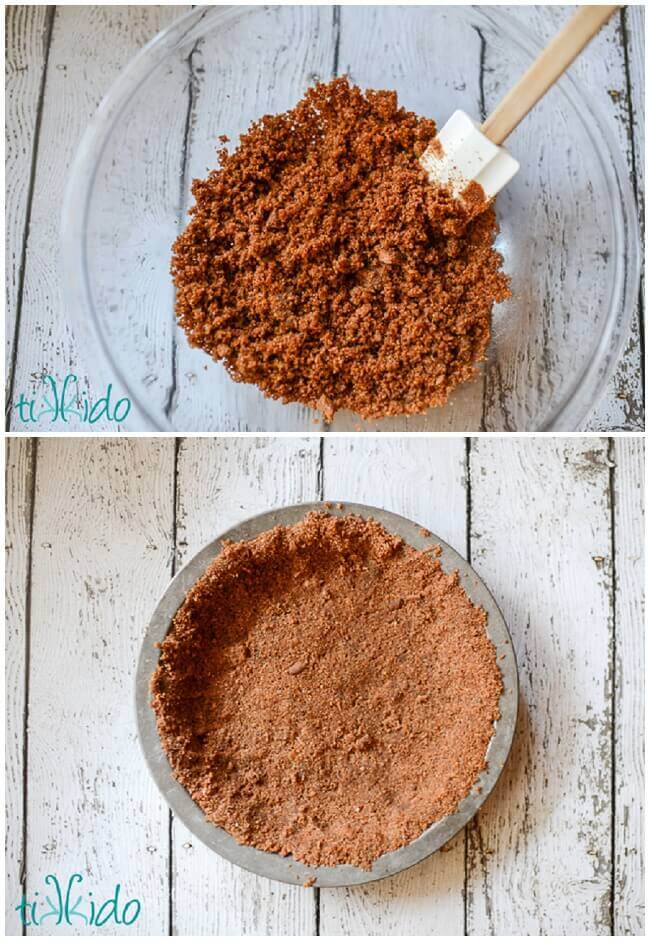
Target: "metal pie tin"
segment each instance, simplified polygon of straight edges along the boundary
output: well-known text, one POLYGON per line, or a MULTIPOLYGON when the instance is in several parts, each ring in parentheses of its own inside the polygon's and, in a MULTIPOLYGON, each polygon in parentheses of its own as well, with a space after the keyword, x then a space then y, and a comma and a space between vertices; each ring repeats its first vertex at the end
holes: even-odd
POLYGON ((454 837, 474 816, 492 791, 506 762, 514 736, 518 703, 518 673, 512 641, 503 616, 488 589, 472 568, 455 550, 434 534, 425 536, 421 525, 394 513, 377 508, 353 503, 337 504, 318 502, 284 507, 254 516, 221 533, 180 569, 167 588, 156 608, 143 640, 136 673, 136 708, 138 735, 145 759, 156 784, 172 811, 198 839, 227 860, 253 873, 293 885, 302 885, 313 880, 316 887, 335 887, 359 885, 394 875, 422 861, 454 837), (149 679, 156 668, 160 651, 155 645, 163 641, 186 594, 220 551, 222 540, 249 540, 278 525, 292 526, 313 510, 324 511, 336 516, 354 514, 366 519, 374 519, 416 549, 423 550, 438 544, 443 550, 439 558, 445 572, 458 570, 462 586, 473 603, 487 612, 487 633, 494 646, 504 686, 499 705, 500 713, 486 753, 487 766, 477 779, 470 794, 459 803, 457 811, 433 824, 409 844, 381 856, 368 871, 350 865, 311 867, 293 859, 240 844, 224 830, 207 821, 203 812, 186 791, 175 779, 159 738, 154 713, 150 704, 149 679))

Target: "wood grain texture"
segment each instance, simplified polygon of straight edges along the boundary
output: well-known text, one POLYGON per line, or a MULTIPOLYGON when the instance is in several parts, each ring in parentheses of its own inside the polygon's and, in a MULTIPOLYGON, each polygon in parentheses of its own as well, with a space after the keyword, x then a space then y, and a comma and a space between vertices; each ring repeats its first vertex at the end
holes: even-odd
MULTIPOLYGON (((629 5, 622 10, 621 23, 626 50, 628 115, 627 119, 628 137, 627 157, 635 190, 641 236, 643 242, 645 230, 645 7, 638 5, 629 5)), ((617 387, 617 398, 622 400, 625 408, 625 423, 620 427, 644 430, 644 366, 645 266, 642 262, 640 287, 636 321, 626 351, 626 358, 620 362, 613 384, 617 387), (636 352, 639 348, 640 368, 636 369, 636 352), (632 365, 628 367, 627 350, 633 351, 629 359, 632 365), (640 383, 642 389, 640 398, 637 390, 640 383), (631 373, 631 381, 626 377, 631 373)), ((611 394, 603 398, 603 408, 611 398, 611 394)))
MULTIPOLYGON (((61 206, 69 167, 80 139, 104 94, 136 51, 173 17, 165 7, 68 6, 56 8, 50 47, 41 122, 41 138, 49 144, 38 149, 26 257, 20 331, 13 388, 30 396, 41 392, 41 375, 49 373, 62 380, 68 372, 78 375, 80 387, 93 398, 99 395, 93 384, 92 363, 86 363, 78 347, 62 295, 59 244, 61 206)), ((47 416, 39 423, 30 425, 30 431, 51 430, 47 416)), ((93 426, 95 431, 115 430, 115 426, 100 422, 93 426)), ((25 429, 14 417, 12 428, 25 429)))
POLYGON ((625 44, 628 86, 627 90, 628 104, 628 162, 631 168, 635 184, 641 230, 644 226, 645 180, 645 39, 645 7, 641 5, 629 5, 625 7, 622 23, 625 44))
MULTIPOLYGON (((625 12, 614 16, 571 67, 571 73, 577 77, 607 120, 607 126, 625 157, 639 206, 641 219, 643 194, 644 68, 644 11, 642 7, 629 6, 625 12), (627 26, 623 30, 623 18, 627 26)), ((640 335, 640 312, 636 309, 631 332, 616 369, 602 397, 584 423, 585 431, 615 430, 644 430, 642 365, 643 351, 640 335)), ((544 41, 548 41, 571 14, 572 8, 564 6, 509 7, 508 13, 522 22, 544 41)))
MULTIPOLYGON (((640 230, 643 226, 644 177, 644 159, 643 155, 645 103, 644 36, 645 10, 638 6, 628 6, 595 38, 590 48, 590 60, 582 62, 578 59, 573 67, 607 118, 621 151, 625 156, 638 207, 640 230)), ((587 431, 614 430, 642 431, 645 427, 643 376, 642 305, 643 287, 634 316, 630 334, 616 368, 603 395, 584 425, 587 431)))
POLYGON ((30 204, 32 169, 35 153, 37 129, 52 11, 44 6, 10 6, 6 8, 5 101, 5 175, 10 184, 5 187, 5 253, 6 261, 5 284, 6 295, 5 322, 5 350, 7 370, 11 369, 14 347, 15 325, 24 258, 24 249, 30 204))
POLYGON ((521 689, 518 729, 511 757, 498 787, 470 828, 467 913, 468 933, 538 935, 611 933, 611 792, 612 714, 611 702, 612 638, 612 569, 607 441, 599 439, 480 439, 474 442, 471 454, 471 562, 490 587, 510 626, 518 661, 521 689))
MULTIPOLYGON (((466 539, 465 443, 463 439, 407 438, 365 438, 326 438, 323 457, 324 498, 331 501, 353 501, 377 506, 403 515, 420 523, 465 555, 466 539)), ((462 935, 464 922, 464 880, 465 836, 461 833, 441 851, 421 864, 399 875, 376 883, 350 889, 320 889, 320 934, 328 935, 462 935)))
POLYGON ((644 725, 642 707, 644 699, 644 551, 643 528, 644 506, 644 443, 641 439, 617 438, 614 444, 614 542, 616 549, 614 707, 615 726, 614 817, 614 872, 613 927, 615 935, 641 935, 645 934, 643 837, 644 801, 644 725))
POLYGON ((5 657, 6 710, 5 781, 5 893, 6 906, 5 933, 15 936, 22 934, 22 924, 15 908, 22 896, 25 865, 24 842, 24 785, 25 729, 28 610, 30 593, 29 580, 32 516, 33 481, 36 441, 24 438, 7 440, 5 490, 6 506, 5 620, 6 624, 5 657))
MULTIPOLYGON (((44 892, 43 878, 53 871, 64 881, 75 871, 83 874, 85 891, 93 891, 95 899, 107 899, 120 882, 124 899, 135 897, 142 901, 142 913, 133 926, 112 926, 111 933, 156 935, 166 923, 167 908, 168 820, 166 807, 148 773, 137 742, 132 690, 136 659, 147 620, 169 579, 173 488, 173 442, 169 439, 50 439, 40 441, 36 483, 33 539, 27 813, 27 893, 44 892)), ((50 921, 28 931, 29 935, 85 933, 84 927, 57 926, 50 921)))
MULTIPOLYGON (((215 439, 191 438, 183 442, 178 455, 178 488, 177 541, 179 565, 188 560, 206 543, 237 522, 271 507, 317 499, 319 446, 318 439, 278 438, 215 439)), ((310 935, 316 932, 315 890, 292 887, 255 876, 218 857, 197 840, 178 819, 173 820, 173 930, 177 935, 310 935)))
MULTIPOLYGON (((512 152, 522 157, 522 170, 500 197, 498 205, 513 275, 513 288, 522 320, 516 331, 509 332, 505 322, 503 343, 493 344, 486 383, 485 424, 486 430, 514 430, 523 427, 524 416, 563 388, 566 376, 578 373, 585 345, 593 346, 602 329, 610 291, 613 232, 601 202, 593 196, 594 180, 601 194, 606 186, 593 147, 577 121, 566 111, 559 87, 550 91, 507 142, 512 152), (515 241, 515 234, 524 228, 532 234, 525 244, 515 241), (535 200, 526 192, 531 186, 535 200)), ((627 125, 619 121, 630 117, 624 105, 626 75, 625 52, 617 18, 606 26, 570 68, 604 115, 606 129, 613 131, 623 154, 626 148, 627 125)), ((608 411, 590 421, 590 430, 643 427, 638 330, 619 364, 618 386, 609 385, 608 411)), ((520 22, 543 43, 553 36, 573 12, 571 7, 505 7, 509 19, 520 22)), ((484 91, 487 112, 496 105, 512 81, 488 35, 484 59, 484 91)))

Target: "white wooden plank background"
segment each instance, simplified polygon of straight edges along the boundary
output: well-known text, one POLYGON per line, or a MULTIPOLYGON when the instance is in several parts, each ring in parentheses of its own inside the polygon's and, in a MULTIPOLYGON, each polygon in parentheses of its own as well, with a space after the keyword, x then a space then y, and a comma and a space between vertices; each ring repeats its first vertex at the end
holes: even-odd
MULTIPOLYGON (((25 808, 24 803, 25 763, 26 676, 28 611, 33 493, 33 476, 36 441, 27 439, 13 439, 6 457, 6 493, 7 505, 13 508, 6 525, 6 561, 5 574, 6 638, 5 671, 7 720, 6 729, 5 817, 6 825, 6 866, 5 889, 7 900, 20 899, 24 874, 24 836, 25 808)), ((20 935, 20 918, 8 903, 6 931, 20 935)))
MULTIPOLYGON (((82 135, 99 102, 126 63, 148 39, 178 16, 179 8, 125 6, 123 15, 115 14, 114 8, 98 6, 54 7, 44 22, 21 16, 15 6, 8 11, 8 34, 16 33, 14 45, 37 47, 45 29, 46 54, 31 66, 33 72, 48 65, 43 81, 35 76, 31 82, 12 82, 14 96, 9 98, 8 115, 13 107, 28 113, 36 110, 36 119, 40 124, 40 135, 34 143, 32 160, 18 161, 9 189, 14 189, 13 179, 22 180, 20 189, 26 189, 30 215, 23 214, 21 227, 17 220, 12 237, 14 245, 25 244, 17 264, 24 267, 22 293, 16 304, 21 306, 17 347, 13 348, 8 377, 15 390, 32 389, 40 374, 49 372, 62 378, 69 372, 75 373, 89 392, 91 388, 87 365, 81 362, 62 297, 59 246, 60 214, 67 172, 82 135)), ((8 117, 8 139, 17 154, 28 150, 30 125, 16 124, 8 117)), ((7 339, 13 338, 17 306, 7 305, 7 339)), ((48 430, 46 418, 40 427, 48 430)), ((96 425, 97 431, 108 426, 96 425)))
POLYGON ((18 304, 21 298, 24 261, 24 241, 31 212, 31 193, 30 178, 35 156, 34 150, 37 124, 42 111, 42 92, 44 85, 46 57, 49 47, 54 9, 41 6, 13 7, 7 21, 6 78, 6 114, 11 117, 6 126, 6 178, 13 183, 6 188, 5 204, 6 270, 6 309, 11 318, 7 323, 6 338, 7 363, 13 360, 14 330, 18 304))
POLYGON ((644 663, 643 635, 637 629, 644 617, 642 590, 644 561, 644 546, 639 522, 643 517, 644 468, 642 452, 638 441, 618 437, 614 444, 614 486, 611 493, 615 528, 615 542, 614 681, 615 772, 614 777, 614 838, 616 850, 613 911, 615 934, 642 934, 644 925, 643 898, 639 891, 643 878, 643 860, 637 849, 643 841, 642 805, 643 783, 643 750, 644 730, 641 715, 632 705, 644 698, 644 674, 639 665, 644 663))
MULTIPOLYGON (((20 391, 34 390, 44 369, 62 377, 70 370, 79 375, 83 386, 90 389, 89 368, 78 348, 61 299, 58 248, 58 222, 66 172, 78 142, 98 102, 137 49, 179 13, 180 7, 76 7, 21 12, 24 8, 9 8, 7 30, 9 41, 7 119, 10 191, 7 292, 8 394, 12 402, 20 391)), ((603 32, 575 65, 597 99, 613 133, 625 152, 641 212, 643 197, 643 10, 629 6, 603 32)), ((247 430, 248 425, 273 430, 310 430, 314 416, 298 406, 286 408, 259 398, 256 392, 224 380, 222 394, 193 395, 193 413, 185 414, 183 397, 174 396, 166 337, 171 324, 159 322, 159 285, 154 285, 132 312, 153 342, 146 366, 150 395, 156 395, 182 427, 212 422, 224 430, 247 430)), ((346 68, 360 30, 372 32, 376 11, 371 8, 342 8, 336 15, 332 8, 297 7, 293 15, 292 48, 296 49, 293 71, 262 97, 278 92, 278 101, 304 82, 307 71, 326 78, 331 70, 346 68)), ((591 430, 642 430, 644 422, 642 375, 642 312, 640 307, 624 354, 606 392, 585 426, 591 430)), ((509 420, 499 395, 503 380, 497 368, 488 377, 482 404, 481 385, 460 389, 444 415, 434 411, 425 423, 430 430, 475 426, 502 427, 509 420)), ((479 75, 480 48, 454 49, 445 64, 457 101, 463 93, 474 110, 481 81, 489 93, 490 74, 479 75)), ((149 190, 168 179, 166 167, 182 147, 184 114, 178 109, 178 120, 164 130, 161 163, 146 159, 140 169, 149 190)), ((197 50, 196 61, 187 62, 187 85, 195 88, 188 124, 214 100, 210 84, 235 73, 201 70, 201 56, 209 56, 209 48, 197 50)), ((425 67, 441 41, 428 30, 417 31, 414 24, 421 14, 414 7, 406 27, 416 29, 412 67, 419 80, 413 84, 415 99, 426 86, 425 67)), ((546 38, 569 13, 568 7, 510 7, 509 13, 546 38)), ((384 27, 377 34, 379 75, 400 74, 399 48, 409 37, 384 27)), ((200 388, 205 379, 202 359, 181 344, 177 350, 176 375, 200 388)), ((124 214, 146 212, 156 221, 156 205, 126 206, 124 214)), ((357 427, 358 419, 340 414, 334 427, 343 430, 357 427)), ((236 95, 258 95, 254 82, 235 86, 236 95)), ((203 153, 192 153, 191 166, 201 167, 203 153)), ((408 426, 403 419, 389 423, 396 430, 408 426)), ((114 173, 129 174, 127 162, 114 173)), ((271 10, 266 26, 273 30, 271 10)), ((210 370, 212 384, 218 371, 210 370)))
POLYGON ((610 934, 612 779, 611 642, 612 586, 611 526, 608 499, 610 478, 606 439, 526 439, 515 442, 483 438, 474 446, 471 463, 471 561, 497 595, 507 621, 513 625, 522 691, 519 734, 505 778, 486 812, 479 814, 471 828, 468 897, 468 926, 471 933, 501 935, 610 934))
MULTIPOLYGON (((588 50, 574 64, 575 74, 589 89, 601 111, 610 118, 609 125, 625 156, 637 199, 641 227, 644 186, 644 165, 643 152, 644 130, 643 82, 635 79, 643 73, 644 12, 641 6, 628 6, 595 37, 588 50)), ((609 382, 608 390, 585 424, 585 430, 594 431, 643 428, 642 346, 640 336, 643 307, 640 299, 626 350, 609 382)), ((566 19, 566 8, 560 6, 526 7, 507 6, 509 14, 525 23, 541 39, 548 41, 566 19)))
POLYGON ((46 873, 80 870, 99 892, 121 881, 126 893, 144 900, 139 934, 169 933, 192 935, 330 935, 644 934, 642 864, 642 514, 643 442, 639 439, 449 439, 420 438, 245 438, 165 440, 40 439, 35 462, 35 504, 31 499, 31 444, 11 438, 7 470, 9 565, 8 665, 15 692, 8 698, 10 760, 16 764, 9 776, 8 932, 16 934, 15 903, 24 862, 28 892, 36 889, 46 873), (443 852, 401 876, 356 890, 291 889, 254 877, 209 854, 168 812, 152 784, 136 747, 131 688, 138 647, 148 616, 171 573, 174 557, 181 562, 224 527, 268 506, 319 498, 366 501, 414 517, 471 558, 506 614, 517 651, 522 685, 521 716, 515 748, 504 777, 473 825, 443 852), (29 717, 27 742, 22 735, 26 704, 29 717), (29 649, 29 684, 24 672, 25 649, 29 649), (27 795, 26 817, 22 805, 23 779, 27 795))

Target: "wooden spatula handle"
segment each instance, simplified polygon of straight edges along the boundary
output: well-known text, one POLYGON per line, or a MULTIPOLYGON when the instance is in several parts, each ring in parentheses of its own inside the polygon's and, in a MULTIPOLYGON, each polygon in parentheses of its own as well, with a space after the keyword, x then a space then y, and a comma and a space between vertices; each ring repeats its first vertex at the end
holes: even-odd
POLYGON ((605 6, 589 5, 581 6, 482 125, 481 132, 494 143, 500 145, 531 109, 564 72, 620 5, 605 6))

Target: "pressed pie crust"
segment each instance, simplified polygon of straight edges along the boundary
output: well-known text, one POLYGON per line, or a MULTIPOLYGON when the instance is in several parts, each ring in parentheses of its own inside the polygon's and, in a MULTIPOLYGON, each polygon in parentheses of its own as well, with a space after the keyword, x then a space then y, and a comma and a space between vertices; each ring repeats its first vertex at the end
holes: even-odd
POLYGON ((502 682, 494 648, 486 633, 486 613, 471 603, 454 572, 446 575, 436 557, 412 548, 374 521, 312 512, 293 527, 277 527, 247 542, 228 543, 188 593, 163 644, 150 688, 160 736, 175 775, 212 823, 227 830, 238 842, 294 858, 312 866, 350 863, 368 870, 380 855, 409 843, 436 821, 456 810, 485 767, 486 751, 498 716, 502 682))

